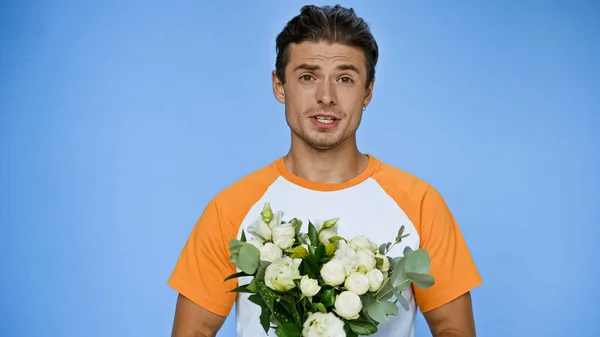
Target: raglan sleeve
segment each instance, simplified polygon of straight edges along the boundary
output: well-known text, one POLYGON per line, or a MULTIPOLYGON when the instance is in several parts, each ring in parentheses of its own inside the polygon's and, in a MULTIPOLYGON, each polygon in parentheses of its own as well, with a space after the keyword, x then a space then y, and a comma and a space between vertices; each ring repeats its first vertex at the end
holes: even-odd
POLYGON ((232 308, 235 298, 235 293, 229 292, 237 286, 236 279, 224 281, 226 277, 236 272, 235 265, 229 261, 229 240, 236 235, 227 220, 222 215, 214 198, 207 206, 193 228, 182 250, 171 275, 168 281, 168 285, 181 294, 200 306, 218 315, 227 316, 232 308))
POLYGON ((455 218, 444 199, 436 189, 429 187, 426 191, 421 202, 419 232, 421 239, 420 247, 426 250, 430 257, 430 274, 434 277, 435 285, 425 289, 414 286, 413 288, 417 304, 422 312, 430 311, 453 300, 483 283, 482 279, 455 218))

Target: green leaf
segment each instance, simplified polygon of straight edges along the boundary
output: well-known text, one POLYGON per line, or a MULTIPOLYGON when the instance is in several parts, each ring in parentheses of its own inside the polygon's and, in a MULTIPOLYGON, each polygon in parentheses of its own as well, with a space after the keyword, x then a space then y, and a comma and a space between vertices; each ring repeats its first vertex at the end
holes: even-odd
POLYGON ((413 249, 409 246, 405 246, 404 250, 403 251, 403 255, 406 257, 412 253, 413 251, 413 249))
POLYGON ((246 239, 246 238, 244 230, 242 230, 241 236, 241 240, 239 241, 244 242, 248 241, 246 239))
POLYGON ((291 316, 288 311, 286 311, 282 304, 279 302, 274 302, 274 308, 276 308, 272 311, 275 317, 280 324, 281 325, 288 323, 295 324, 293 323, 293 319, 291 316))
POLYGON ((254 303, 259 306, 263 309, 267 309, 267 305, 259 294, 253 294, 248 297, 248 300, 254 303))
POLYGON ((260 281, 264 280, 265 273, 266 269, 271 263, 272 262, 264 261, 260 261, 259 265, 258 270, 253 280, 254 281, 260 281))
POLYGON ((299 267, 300 271, 302 275, 307 275, 311 278, 316 278, 316 276, 319 270, 319 266, 317 261, 316 261, 314 257, 308 256, 302 260, 302 261, 299 267))
POLYGON ((265 303, 268 309, 273 312, 274 310, 275 304, 280 295, 273 290, 267 287, 265 283, 262 281, 257 281, 256 284, 258 294, 259 294, 265 303))
POLYGON ((358 337, 358 336, 355 332, 351 330, 350 326, 347 321, 346 323, 345 321, 344 329, 346 333, 346 337, 358 337))
POLYGON ((405 268, 406 258, 402 257, 396 264, 392 272, 391 278, 391 282, 393 287, 399 289, 402 291, 406 289, 410 286, 410 282, 407 277, 405 272, 405 268))
POLYGON ((261 312, 260 318, 260 322, 265 332, 267 335, 270 328, 270 318, 272 314, 272 313, 269 309, 265 308, 263 308, 261 312))
POLYGON ((409 309, 409 304, 405 297, 399 292, 398 293, 395 289, 394 291, 394 295, 398 301, 402 305, 404 309, 408 311, 409 309))
POLYGON ((320 243, 316 249, 314 255, 315 258, 317 262, 321 262, 326 255, 326 248, 324 244, 320 243))
POLYGON ((374 302, 370 304, 366 307, 366 311, 371 318, 379 323, 384 323, 388 321, 387 315, 397 315, 398 311, 398 307, 394 303, 387 301, 380 301, 378 302, 374 302))
POLYGON ((237 261, 236 266, 240 269, 248 274, 254 274, 259 266, 260 258, 260 251, 255 246, 246 243, 241 247, 237 261))
POLYGON ((309 244, 309 236, 305 233, 299 233, 297 236, 296 241, 300 244, 309 244))
POLYGON ((322 230, 333 227, 339 220, 339 218, 335 218, 325 221, 321 229, 322 230))
POLYGON ((292 317, 295 324, 302 325, 302 323, 300 315, 296 307, 296 302, 294 296, 290 295, 285 295, 281 297, 279 302, 291 316, 292 317))
POLYGON ((240 277, 251 276, 251 274, 248 274, 242 271, 243 272, 240 272, 230 275, 224 279, 224 282, 229 280, 232 279, 240 277))
POLYGON ((329 307, 333 305, 334 304, 335 294, 334 289, 328 289, 324 291, 321 297, 321 301, 320 301, 325 307, 329 307))
POLYGON ((312 305, 313 309, 323 313, 326 313, 327 311, 325 306, 321 303, 312 303, 312 305))
POLYGON ((416 286, 420 288, 428 288, 430 287, 435 284, 433 276, 426 274, 415 273, 411 272, 407 272, 406 274, 407 276, 415 285, 416 286))
POLYGON ((385 254, 386 247, 386 243, 384 243, 380 245, 379 248, 378 252, 383 255, 384 254, 385 254))
POLYGON ((404 232, 405 228, 404 224, 400 229, 399 228, 398 234, 396 238, 396 243, 400 243, 402 239, 402 236, 404 232))
POLYGON ((294 218, 289 221, 289 222, 295 229, 295 231, 296 235, 299 235, 302 225, 302 221, 296 218, 294 218))
POLYGON ((358 335, 371 335, 377 332, 377 327, 374 323, 366 322, 368 321, 352 320, 347 321, 347 322, 350 327, 351 330, 358 335))
POLYGON ((246 293, 252 293, 256 292, 248 289, 248 283, 247 285, 243 285, 235 288, 229 291, 229 292, 246 293))
POLYGON ((390 278, 386 278, 388 279, 385 279, 383 284, 376 294, 376 299, 377 301, 382 300, 386 300, 390 299, 393 295, 393 286, 390 278))
POLYGON ((278 337, 300 337, 300 330, 295 324, 291 323, 284 323, 284 324, 278 327, 275 332, 278 337))
POLYGON ((387 317, 383 310, 383 307, 381 306, 381 302, 376 302, 372 303, 366 307, 366 311, 370 318, 374 320, 379 323, 383 323, 387 322, 387 317))
POLYGON ((318 233, 314 225, 309 220, 308 231, 308 235, 311 242, 310 241, 311 246, 316 247, 319 245, 318 233))
POLYGON ((430 266, 430 261, 429 256, 424 249, 419 249, 412 252, 407 256, 405 256, 406 260, 405 264, 404 269, 407 272, 415 273, 419 273, 423 274, 428 273, 430 266))

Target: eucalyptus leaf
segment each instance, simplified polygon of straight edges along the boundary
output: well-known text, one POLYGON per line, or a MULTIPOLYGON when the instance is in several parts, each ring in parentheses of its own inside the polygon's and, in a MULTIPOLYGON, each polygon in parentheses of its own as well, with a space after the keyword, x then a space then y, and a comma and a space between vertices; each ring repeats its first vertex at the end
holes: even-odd
POLYGON ((404 224, 403 226, 401 226, 398 232, 396 239, 396 243, 397 243, 401 242, 402 238, 405 228, 404 224))
POLYGON ((408 311, 409 309, 409 304, 406 298, 400 294, 395 294, 395 296, 398 300, 398 301, 402 306, 404 309, 408 311))
POLYGON ((405 246, 404 251, 403 249, 403 254, 405 257, 409 255, 413 252, 413 249, 409 246, 405 246))
POLYGON ((383 254, 381 255, 385 254, 386 246, 386 244, 384 243, 380 245, 378 250, 379 254, 383 254))
POLYGON ((419 249, 412 252, 407 256, 406 255, 406 260, 404 268, 405 272, 419 273, 423 274, 428 273, 430 266, 430 259, 428 253, 423 249, 419 249))
POLYGON ((416 286, 420 288, 428 288, 435 284, 433 276, 426 274, 407 272, 406 274, 407 276, 415 285, 416 286))
POLYGON ((250 244, 246 243, 240 248, 239 255, 236 262, 236 266, 243 271, 249 274, 254 274, 259 266, 260 258, 260 251, 254 246, 250 244))
POLYGON ((366 307, 366 311, 370 318, 374 320, 379 323, 384 323, 388 320, 381 302, 376 302, 372 303, 366 307))

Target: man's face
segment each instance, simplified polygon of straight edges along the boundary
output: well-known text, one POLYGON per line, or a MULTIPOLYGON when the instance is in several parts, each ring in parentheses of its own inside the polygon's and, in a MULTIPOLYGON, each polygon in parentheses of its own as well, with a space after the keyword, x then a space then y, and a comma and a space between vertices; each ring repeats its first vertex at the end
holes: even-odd
POLYGON ((274 93, 278 101, 285 104, 286 120, 292 131, 292 136, 302 141, 315 149, 326 150, 334 148, 350 139, 354 140, 355 134, 361 120, 363 107, 367 106, 370 101, 373 83, 366 87, 367 70, 365 57, 361 49, 338 44, 305 42, 298 44, 290 45, 288 61, 285 71, 286 77, 286 83, 282 84, 273 71, 273 83, 274 93))

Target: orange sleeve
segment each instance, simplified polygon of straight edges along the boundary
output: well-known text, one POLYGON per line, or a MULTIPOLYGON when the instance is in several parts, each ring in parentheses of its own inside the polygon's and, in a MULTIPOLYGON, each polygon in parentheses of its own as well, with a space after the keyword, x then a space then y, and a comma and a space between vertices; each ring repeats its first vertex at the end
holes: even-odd
POLYGON ((237 236, 237 227, 221 215, 216 200, 212 199, 209 203, 194 227, 181 253, 169 280, 168 285, 198 305, 218 315, 227 316, 232 307, 237 294, 229 292, 237 286, 237 280, 235 279, 224 282, 226 277, 236 272, 236 268, 234 264, 228 261, 229 255, 229 240, 237 236))
POLYGON ((413 286, 417 304, 422 312, 427 312, 447 303, 481 284, 482 280, 455 219, 443 198, 435 188, 428 186, 424 193, 420 207, 418 228, 420 239, 420 247, 427 251, 431 259, 430 274, 435 278, 435 283, 431 288, 423 289, 413 286))

